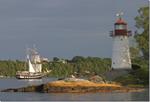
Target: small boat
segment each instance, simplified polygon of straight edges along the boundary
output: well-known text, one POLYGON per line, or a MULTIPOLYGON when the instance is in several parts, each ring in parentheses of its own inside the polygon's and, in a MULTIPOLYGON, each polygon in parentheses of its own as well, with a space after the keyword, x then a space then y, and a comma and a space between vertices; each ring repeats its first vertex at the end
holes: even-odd
POLYGON ((48 72, 42 72, 42 63, 41 58, 37 51, 35 49, 32 49, 28 50, 28 53, 30 51, 31 52, 27 54, 27 61, 28 67, 28 71, 17 71, 16 76, 17 79, 39 79, 45 76, 48 72))

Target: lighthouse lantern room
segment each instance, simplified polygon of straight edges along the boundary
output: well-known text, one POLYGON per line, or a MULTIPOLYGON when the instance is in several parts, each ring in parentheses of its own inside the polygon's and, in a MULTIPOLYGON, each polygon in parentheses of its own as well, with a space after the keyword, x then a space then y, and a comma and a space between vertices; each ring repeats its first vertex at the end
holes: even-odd
POLYGON ((131 62, 129 50, 129 46, 128 37, 131 36, 131 31, 128 31, 127 27, 127 23, 123 20, 121 16, 124 14, 120 13, 116 15, 118 16, 118 17, 114 25, 114 31, 112 31, 111 30, 110 35, 113 39, 113 43, 112 56, 112 63, 111 68, 114 69, 131 69, 131 62))

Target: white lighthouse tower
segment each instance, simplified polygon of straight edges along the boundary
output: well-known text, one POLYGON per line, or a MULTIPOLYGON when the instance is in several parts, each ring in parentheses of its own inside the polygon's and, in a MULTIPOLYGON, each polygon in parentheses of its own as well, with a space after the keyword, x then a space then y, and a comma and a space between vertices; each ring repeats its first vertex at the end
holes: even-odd
POLYGON ((113 43, 112 58, 112 63, 111 68, 114 69, 131 69, 131 62, 129 50, 129 46, 128 37, 131 36, 131 31, 128 31, 127 24, 122 18, 121 15, 122 17, 123 13, 120 13, 116 15, 118 16, 116 21, 114 25, 114 31, 111 31, 111 36, 113 39, 113 43))

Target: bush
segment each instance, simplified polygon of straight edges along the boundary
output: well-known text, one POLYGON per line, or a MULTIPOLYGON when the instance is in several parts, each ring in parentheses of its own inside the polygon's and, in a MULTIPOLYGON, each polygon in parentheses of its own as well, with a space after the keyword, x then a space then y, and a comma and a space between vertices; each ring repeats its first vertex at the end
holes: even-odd
POLYGON ((137 64, 132 64, 132 68, 133 70, 137 70, 141 68, 141 66, 137 64))

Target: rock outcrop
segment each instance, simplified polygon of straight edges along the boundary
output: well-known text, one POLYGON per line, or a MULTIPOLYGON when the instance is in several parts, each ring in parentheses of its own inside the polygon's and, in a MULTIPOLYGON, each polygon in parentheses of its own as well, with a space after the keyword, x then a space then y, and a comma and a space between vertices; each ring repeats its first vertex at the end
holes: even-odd
POLYGON ((103 84, 107 82, 101 77, 97 75, 96 75, 91 77, 87 80, 94 82, 95 83, 102 83, 103 84))
POLYGON ((65 79, 67 80, 62 80, 51 82, 45 84, 33 86, 24 87, 20 88, 12 89, 13 88, 2 90, 2 92, 33 92, 50 93, 78 93, 95 92, 113 92, 111 91, 120 92, 127 92, 132 90, 137 91, 138 88, 132 88, 124 87, 118 84, 114 84, 100 83, 95 83, 87 80, 73 79, 65 79))

